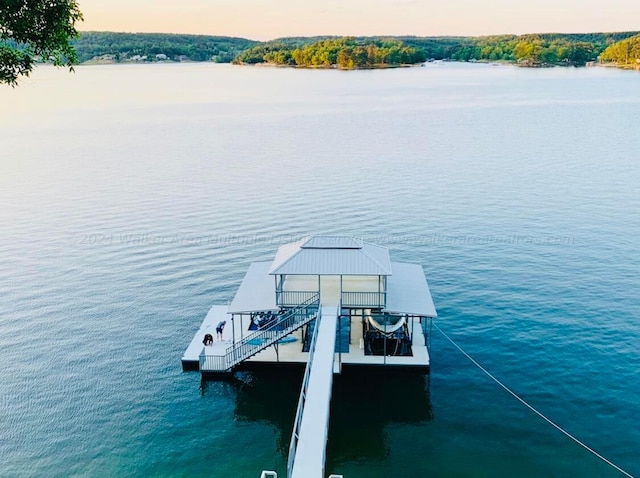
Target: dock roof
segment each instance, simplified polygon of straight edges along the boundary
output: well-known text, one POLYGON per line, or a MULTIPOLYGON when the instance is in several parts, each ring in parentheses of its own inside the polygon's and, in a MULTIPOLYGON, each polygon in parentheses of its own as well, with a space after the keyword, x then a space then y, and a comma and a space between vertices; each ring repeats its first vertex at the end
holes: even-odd
POLYGON ((341 236, 311 236, 300 241, 284 245, 280 247, 268 273, 282 275, 373 275, 387 276, 392 273, 392 269, 387 248, 362 241, 356 238, 341 236))
POLYGON ((269 269, 272 262, 253 262, 250 266, 231 303, 228 309, 228 313, 246 313, 264 311, 277 310, 275 292, 275 284, 273 276, 269 275, 269 269))
POLYGON ((392 262, 393 274, 387 278, 387 304, 384 310, 389 313, 413 315, 425 317, 437 317, 437 313, 433 301, 425 275, 421 265, 408 263, 392 262))

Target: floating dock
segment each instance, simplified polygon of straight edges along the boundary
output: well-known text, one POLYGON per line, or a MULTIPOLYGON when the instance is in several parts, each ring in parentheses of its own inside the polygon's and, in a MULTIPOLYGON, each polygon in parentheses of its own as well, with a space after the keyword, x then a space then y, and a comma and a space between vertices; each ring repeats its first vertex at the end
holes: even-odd
POLYGON ((293 478, 324 477, 324 463, 333 376, 346 367, 376 367, 405 368, 426 373, 430 365, 427 330, 431 320, 437 316, 422 266, 408 263, 391 262, 387 248, 343 236, 313 236, 279 248, 273 261, 252 263, 230 305, 213 305, 181 358, 183 370, 199 370, 203 375, 212 376, 261 367, 290 366, 306 367, 290 448, 287 476, 293 478), (216 327, 225 321, 221 339, 216 333, 216 327), (210 345, 203 342, 208 334, 214 339, 210 345))
MULTIPOLYGON (((345 348, 340 342, 340 337, 336 339, 336 372, 345 367, 370 366, 389 366, 402 367, 419 371, 428 371, 430 366, 430 357, 424 333, 425 320, 419 317, 408 318, 408 329, 413 330, 412 339, 412 356, 370 355, 365 354, 362 320, 357 316, 350 317, 340 316, 339 321, 349 321, 350 340, 345 348), (348 351, 341 351, 348 347, 348 351)), ((239 321, 230 322, 227 314, 228 306, 214 304, 209 311, 182 358, 183 371, 199 371, 199 358, 202 353, 213 355, 223 355, 233 344, 232 336, 250 338, 257 332, 248 329, 248 325, 245 321, 243 331, 239 321), (223 342, 215 342, 215 327, 221 320, 227 320, 227 324, 223 332, 223 342), (214 337, 214 343, 204 348, 203 339, 208 332, 214 337), (231 332, 234 327, 235 333, 231 332)), ((253 370, 271 366, 305 366, 308 359, 308 352, 303 351, 304 330, 300 329, 288 336, 275 346, 268 347, 238 365, 237 370, 253 370)))

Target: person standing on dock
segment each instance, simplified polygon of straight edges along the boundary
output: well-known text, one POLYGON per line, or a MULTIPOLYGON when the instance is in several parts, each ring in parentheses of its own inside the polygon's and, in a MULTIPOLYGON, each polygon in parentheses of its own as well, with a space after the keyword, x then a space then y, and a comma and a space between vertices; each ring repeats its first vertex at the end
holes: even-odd
POLYGON ((226 325, 226 321, 222 320, 224 321, 219 322, 216 328, 217 337, 218 341, 222 341, 222 337, 224 326, 226 325))

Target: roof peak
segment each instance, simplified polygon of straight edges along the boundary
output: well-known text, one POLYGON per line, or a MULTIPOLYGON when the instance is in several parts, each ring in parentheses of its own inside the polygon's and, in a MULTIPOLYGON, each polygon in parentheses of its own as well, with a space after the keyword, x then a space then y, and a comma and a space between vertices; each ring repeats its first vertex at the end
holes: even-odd
POLYGON ((391 275, 392 271, 387 247, 371 244, 350 236, 315 235, 303 239, 297 242, 286 244, 279 248, 269 273, 287 275, 391 275))
POLYGON ((361 249, 363 244, 362 240, 349 236, 325 235, 313 235, 304 240, 300 247, 303 249, 361 249))

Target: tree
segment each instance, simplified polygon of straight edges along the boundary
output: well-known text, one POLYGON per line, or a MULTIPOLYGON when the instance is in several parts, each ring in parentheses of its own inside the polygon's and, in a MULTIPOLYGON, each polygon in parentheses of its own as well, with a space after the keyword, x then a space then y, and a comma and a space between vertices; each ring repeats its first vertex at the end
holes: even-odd
POLYGON ((0 0, 0 83, 16 86, 19 77, 28 76, 37 60, 51 61, 55 66, 65 66, 70 68, 77 63, 77 56, 69 41, 79 35, 74 25, 83 19, 76 0, 0 0))
POLYGON ((584 65, 588 61, 592 60, 596 57, 593 52, 593 48, 591 44, 583 42, 580 42, 570 46, 567 58, 571 61, 575 63, 584 65))
POLYGON ((630 64, 637 65, 640 61, 640 34, 615 43, 606 48, 600 57, 601 61, 612 62, 622 65, 626 65, 630 64))

